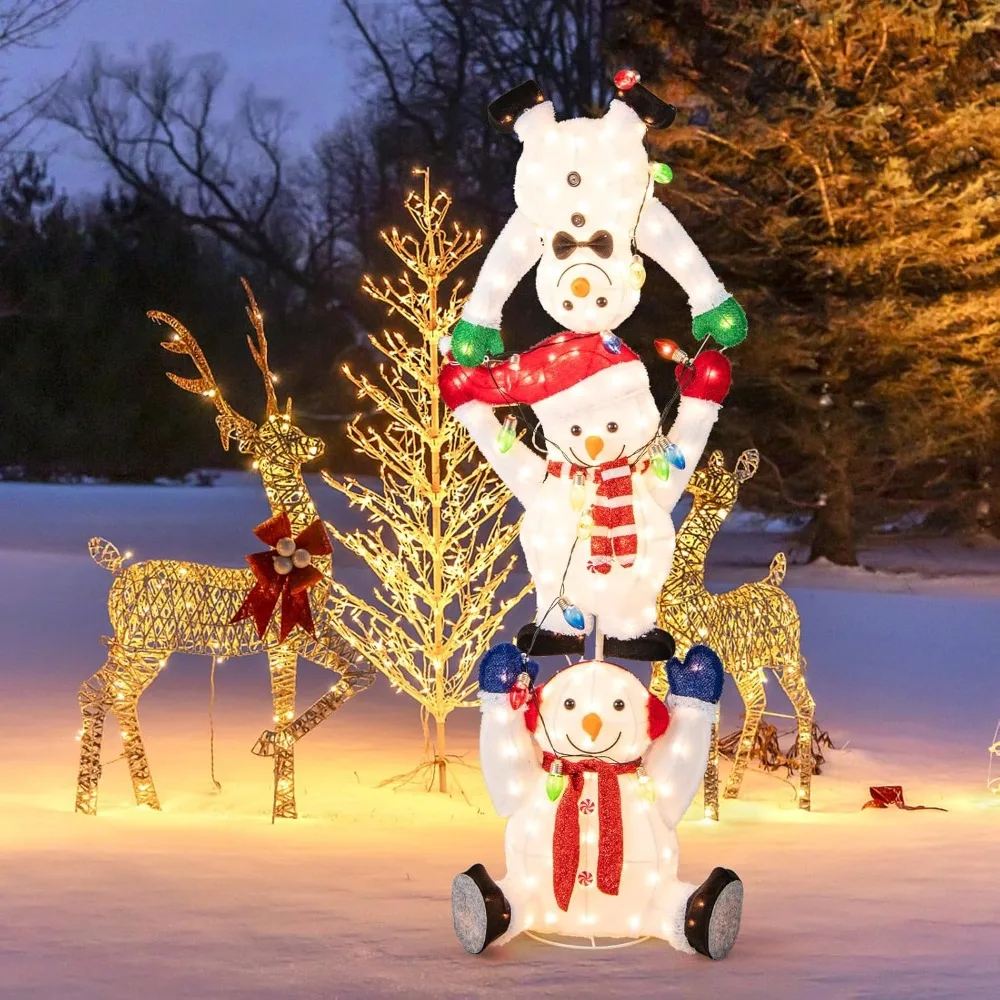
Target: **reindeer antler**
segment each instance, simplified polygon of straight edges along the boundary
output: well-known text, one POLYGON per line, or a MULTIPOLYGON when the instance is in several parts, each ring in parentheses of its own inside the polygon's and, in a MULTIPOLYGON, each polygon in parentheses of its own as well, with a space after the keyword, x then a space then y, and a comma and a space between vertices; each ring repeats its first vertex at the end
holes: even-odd
POLYGON ((174 316, 156 310, 147 312, 148 317, 155 322, 168 325, 174 331, 171 340, 161 342, 161 346, 172 353, 190 356, 201 377, 196 379, 182 377, 167 371, 167 377, 182 389, 211 399, 220 413, 216 420, 223 447, 228 450, 231 439, 246 440, 256 431, 256 425, 233 410, 225 400, 202 350, 192 334, 174 316))
POLYGON ((248 297, 247 313, 256 333, 257 345, 248 334, 247 341, 252 357, 263 375, 265 385, 267 404, 267 417, 277 415, 279 411, 274 386, 276 379, 275 375, 269 368, 267 354, 267 343, 264 329, 263 318, 251 288, 246 279, 241 278, 241 283, 248 297))
POLYGON ((755 449, 748 449, 741 453, 736 463, 734 470, 734 475, 738 482, 745 482, 754 476, 758 470, 759 466, 759 452, 755 449))

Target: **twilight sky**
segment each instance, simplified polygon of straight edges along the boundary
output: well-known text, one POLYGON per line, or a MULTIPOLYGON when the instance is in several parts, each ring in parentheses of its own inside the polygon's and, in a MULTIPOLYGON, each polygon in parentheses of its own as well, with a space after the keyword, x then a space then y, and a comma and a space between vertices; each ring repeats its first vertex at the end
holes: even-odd
MULTIPOLYGON (((221 54, 229 69, 224 90, 234 101, 247 84, 254 83, 262 96, 282 98, 296 117, 291 138, 305 144, 339 117, 351 99, 348 82, 349 52, 353 38, 335 0, 86 0, 58 30, 46 36, 40 49, 17 51, 5 57, 0 74, 9 81, 9 100, 59 75, 84 57, 88 46, 97 41, 113 56, 141 55, 158 42, 172 41, 178 58, 208 53, 221 54)), ((50 171, 59 188, 72 192, 99 189, 108 175, 85 147, 54 128, 47 128, 33 145, 50 153, 50 171)))

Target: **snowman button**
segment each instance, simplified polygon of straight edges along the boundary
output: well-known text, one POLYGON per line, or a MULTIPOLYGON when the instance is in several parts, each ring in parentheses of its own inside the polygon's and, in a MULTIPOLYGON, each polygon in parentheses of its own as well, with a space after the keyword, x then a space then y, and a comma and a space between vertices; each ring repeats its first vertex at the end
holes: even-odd
POLYGON ((574 170, 567 175, 567 183, 572 187, 576 187, 580 185, 581 181, 581 177, 579 173, 574 170))
POLYGON ((574 213, 571 217, 572 225, 579 228, 584 226, 586 221, 585 217, 580 213, 574 213))

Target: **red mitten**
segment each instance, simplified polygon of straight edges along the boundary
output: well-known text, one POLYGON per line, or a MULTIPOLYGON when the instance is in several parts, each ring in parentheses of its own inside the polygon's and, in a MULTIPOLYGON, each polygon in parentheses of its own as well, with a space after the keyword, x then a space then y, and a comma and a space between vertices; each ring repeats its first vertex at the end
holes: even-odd
POLYGON ((678 365, 675 374, 682 396, 701 399, 720 404, 724 401, 732 383, 730 362, 720 351, 707 350, 702 352, 692 361, 692 366, 678 365))

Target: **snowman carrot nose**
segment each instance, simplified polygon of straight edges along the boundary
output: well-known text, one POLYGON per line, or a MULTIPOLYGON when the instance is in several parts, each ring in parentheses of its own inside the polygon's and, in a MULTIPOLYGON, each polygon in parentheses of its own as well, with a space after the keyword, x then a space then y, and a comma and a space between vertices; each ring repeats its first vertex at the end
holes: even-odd
POLYGON ((602 722, 599 716, 594 713, 590 713, 583 718, 581 723, 582 727, 592 741, 596 741, 602 727, 602 722))
POLYGON ((588 436, 585 441, 585 447, 587 452, 591 459, 595 459, 602 450, 604 445, 603 439, 598 436, 588 436))
POLYGON ((588 279, 582 276, 574 279, 570 286, 573 295, 579 298, 585 297, 589 294, 590 288, 590 284, 588 279))

